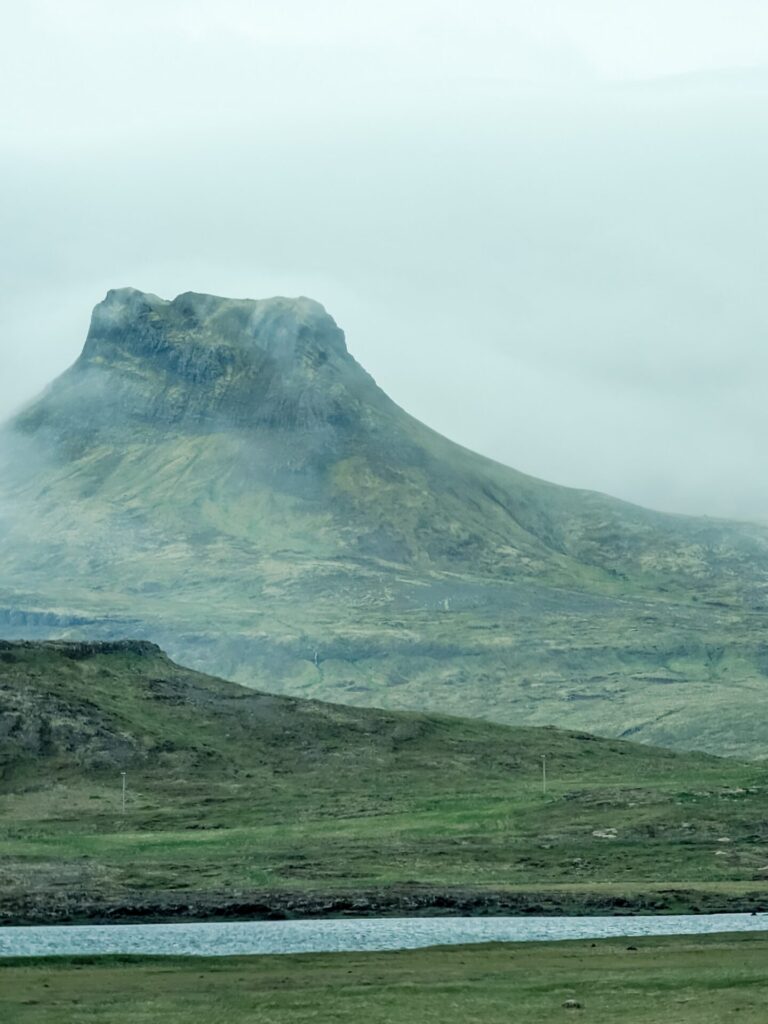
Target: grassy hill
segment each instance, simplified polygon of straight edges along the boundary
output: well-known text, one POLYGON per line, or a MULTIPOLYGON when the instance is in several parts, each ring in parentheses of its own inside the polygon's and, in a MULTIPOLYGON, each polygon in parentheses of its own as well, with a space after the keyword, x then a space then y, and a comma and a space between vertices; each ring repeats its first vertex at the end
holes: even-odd
POLYGON ((346 707, 259 693, 181 668, 150 643, 0 643, 0 919, 55 919, 107 913, 134 915, 251 911, 281 913, 452 908, 468 910, 649 908, 653 910, 768 905, 768 770, 760 766, 551 729, 515 728, 474 720, 346 707), (542 755, 547 757, 548 791, 542 792, 542 755), (122 813, 121 776, 126 771, 126 810, 122 813))
POLYGON ((97 305, 84 350, 78 362, 3 431, 0 440, 0 634, 8 638, 140 636, 155 640, 183 662, 260 688, 352 704, 436 711, 528 725, 556 724, 685 748, 761 756, 768 745, 768 646, 764 638, 768 568, 768 531, 762 527, 653 513, 598 494, 563 488, 525 476, 452 444, 400 410, 348 353, 343 334, 321 306, 308 300, 237 301, 187 293, 170 302, 124 288, 97 305))

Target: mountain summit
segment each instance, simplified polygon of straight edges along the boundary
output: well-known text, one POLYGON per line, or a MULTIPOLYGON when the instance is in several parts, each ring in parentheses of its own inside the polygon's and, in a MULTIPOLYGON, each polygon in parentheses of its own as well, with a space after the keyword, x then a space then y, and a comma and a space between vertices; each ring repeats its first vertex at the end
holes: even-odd
POLYGON ((761 639, 768 584, 768 532, 757 526, 657 514, 610 498, 541 482, 461 448, 416 421, 391 401, 348 352, 343 333, 323 307, 310 299, 233 300, 188 292, 170 301, 131 289, 118 289, 96 307, 81 357, 2 432, 0 442, 0 630, 7 636, 115 638, 130 635, 155 639, 186 663, 268 689, 358 703, 439 710, 534 724, 556 723, 684 746, 746 751, 768 740, 753 711, 765 699, 768 649, 761 639))
POLYGON ((114 413, 120 413, 118 423, 188 424, 215 430, 223 417, 229 426, 315 427, 326 424, 343 425, 357 421, 363 408, 385 398, 347 351, 343 333, 320 304, 309 299, 236 300, 188 292, 170 301, 130 288, 112 290, 94 310, 84 349, 76 364, 56 384, 53 390, 21 420, 31 426, 48 421, 68 429, 68 418, 75 420, 78 429, 87 422, 99 430, 115 427, 114 413))

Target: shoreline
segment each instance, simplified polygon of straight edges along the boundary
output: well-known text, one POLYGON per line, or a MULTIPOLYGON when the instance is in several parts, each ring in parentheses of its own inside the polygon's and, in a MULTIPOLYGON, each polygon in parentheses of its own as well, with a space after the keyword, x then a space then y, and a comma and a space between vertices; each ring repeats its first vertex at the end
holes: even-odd
POLYGON ((94 898, 84 893, 50 893, 4 900, 0 903, 0 927, 50 926, 59 925, 141 924, 388 917, 481 916, 621 916, 768 912, 768 892, 764 889, 735 893, 670 885, 639 892, 573 891, 549 889, 510 891, 408 886, 352 892, 317 892, 257 891, 236 893, 168 891, 94 898))

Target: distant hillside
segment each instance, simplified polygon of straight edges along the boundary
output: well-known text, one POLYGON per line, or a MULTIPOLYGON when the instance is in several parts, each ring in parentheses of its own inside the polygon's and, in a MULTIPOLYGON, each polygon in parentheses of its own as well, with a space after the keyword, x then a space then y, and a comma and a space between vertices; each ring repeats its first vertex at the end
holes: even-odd
POLYGON ((657 514, 607 497, 544 483, 469 452, 436 434, 397 407, 348 353, 343 333, 320 305, 308 299, 231 300, 189 293, 170 301, 122 288, 98 305, 79 361, 1 432, 0 440, 0 635, 10 638, 142 636, 159 642, 187 664, 269 690, 356 704, 450 712, 521 724, 559 724, 689 748, 762 755, 768 745, 768 643, 764 635, 768 573, 768 532, 763 527, 657 514))
POLYGON ((768 774, 764 767, 550 729, 511 728, 481 721, 338 706, 259 693, 181 668, 147 642, 14 644, 0 641, 0 920, 45 920, 108 914, 131 916, 220 912, 303 913, 342 909, 558 909, 750 907, 768 904, 768 774), (126 808, 122 811, 122 772, 126 773, 126 808))

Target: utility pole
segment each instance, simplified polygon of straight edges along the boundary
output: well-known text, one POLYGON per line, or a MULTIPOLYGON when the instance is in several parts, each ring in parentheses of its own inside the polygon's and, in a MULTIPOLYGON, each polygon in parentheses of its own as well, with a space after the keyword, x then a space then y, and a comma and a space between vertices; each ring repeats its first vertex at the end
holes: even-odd
POLYGON ((542 765, 542 792, 545 796, 547 792, 547 755, 543 753, 541 757, 542 765))
POLYGON ((127 775, 126 771, 121 771, 122 783, 122 814, 124 815, 126 812, 126 779, 127 775))

